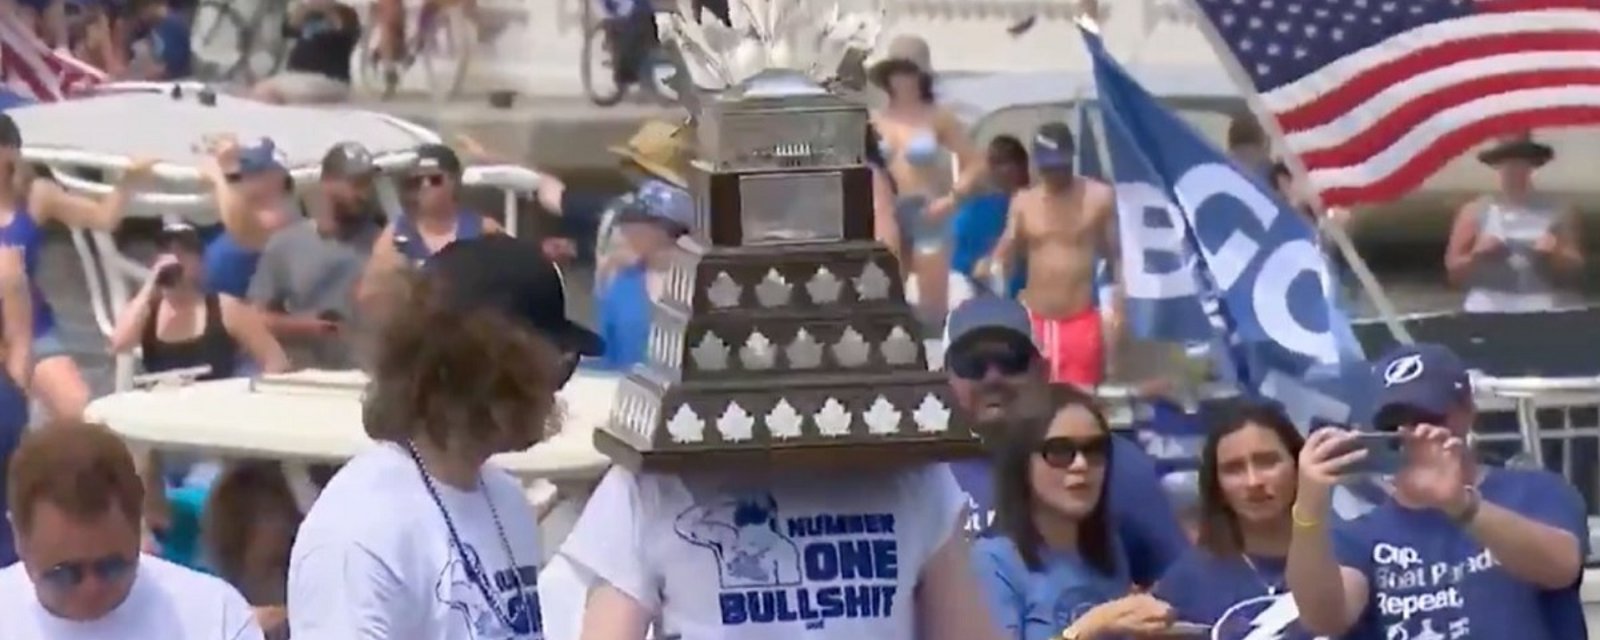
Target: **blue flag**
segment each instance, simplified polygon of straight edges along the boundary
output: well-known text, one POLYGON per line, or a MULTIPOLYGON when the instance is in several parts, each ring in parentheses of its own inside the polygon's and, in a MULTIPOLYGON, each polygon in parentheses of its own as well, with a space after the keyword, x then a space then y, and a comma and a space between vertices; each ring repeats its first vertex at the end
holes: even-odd
POLYGON ((1141 337, 1182 342, 1210 341, 1221 332, 1236 376, 1248 392, 1280 402, 1303 429, 1319 421, 1347 423, 1363 416, 1368 368, 1361 359, 1346 315, 1333 301, 1333 277, 1317 244, 1316 230, 1252 172, 1243 171, 1140 86, 1106 51, 1096 35, 1083 33, 1092 59, 1117 193, 1129 327, 1141 337))

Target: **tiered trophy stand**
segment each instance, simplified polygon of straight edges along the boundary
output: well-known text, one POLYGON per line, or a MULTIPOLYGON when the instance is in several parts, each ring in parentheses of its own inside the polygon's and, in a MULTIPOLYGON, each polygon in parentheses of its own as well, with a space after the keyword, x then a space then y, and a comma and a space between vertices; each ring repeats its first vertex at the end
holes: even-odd
POLYGON ((697 205, 697 228, 680 242, 679 259, 669 272, 666 292, 655 305, 647 359, 621 384, 609 423, 595 433, 597 447, 618 462, 634 468, 678 471, 715 465, 878 465, 906 461, 982 456, 980 442, 953 408, 943 375, 929 371, 921 327, 905 300, 896 257, 873 239, 872 173, 864 163, 867 113, 861 105, 828 93, 803 75, 775 69, 756 75, 735 88, 701 99, 698 119, 699 155, 694 163, 693 190, 697 205))

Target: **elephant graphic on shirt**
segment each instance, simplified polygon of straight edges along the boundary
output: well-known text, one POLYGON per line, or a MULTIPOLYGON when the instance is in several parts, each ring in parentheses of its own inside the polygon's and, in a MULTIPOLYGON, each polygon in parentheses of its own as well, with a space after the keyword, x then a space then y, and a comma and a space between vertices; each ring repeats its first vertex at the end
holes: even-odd
POLYGON ((802 582, 800 547, 781 531, 776 499, 768 493, 757 496, 725 499, 706 505, 695 505, 679 514, 675 520, 674 531, 687 543, 710 550, 716 559, 721 587, 725 589, 794 586, 802 582))

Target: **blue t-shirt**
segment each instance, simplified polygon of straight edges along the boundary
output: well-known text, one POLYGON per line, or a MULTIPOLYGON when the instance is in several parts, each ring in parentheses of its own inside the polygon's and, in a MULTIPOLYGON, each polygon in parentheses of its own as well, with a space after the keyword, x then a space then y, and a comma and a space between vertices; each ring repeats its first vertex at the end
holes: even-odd
MULTIPOLYGON (((1157 474, 1156 463, 1136 442, 1117 436, 1113 441, 1111 471, 1105 494, 1121 545, 1128 554, 1130 577, 1135 584, 1151 585, 1164 574, 1168 566, 1189 550, 1191 546, 1157 474)), ((981 536, 993 518, 994 508, 992 466, 986 461, 964 461, 950 464, 958 483, 967 494, 972 515, 968 523, 968 532, 981 536)))
POLYGON ((650 331, 652 306, 647 287, 647 269, 641 264, 628 267, 617 272, 610 281, 599 293, 597 303, 598 330, 607 348, 597 364, 605 369, 626 370, 645 359, 650 331))
MULTIPOLYGON (((1562 640, 1588 637, 1581 616, 1565 615, 1580 606, 1577 582, 1569 589, 1547 591, 1513 578, 1472 536, 1439 511, 1407 509, 1391 500, 1357 519, 1334 528, 1334 550, 1341 565, 1360 571, 1368 580, 1370 595, 1362 618, 1346 637, 1351 640, 1405 638, 1448 638, 1452 640, 1562 640)), ((1490 469, 1478 488, 1484 501, 1569 532, 1586 548, 1588 535, 1584 507, 1579 493, 1561 476, 1544 470, 1490 469)))
MULTIPOLYGON (((971 276, 978 261, 990 255, 1002 235, 1008 218, 1010 194, 998 192, 989 192, 966 199, 950 220, 948 229, 951 245, 950 264, 953 271, 971 276)), ((1026 268, 1014 268, 1009 278, 1007 295, 1013 296, 1021 290, 1025 282, 1026 268)))
POLYGON ((203 261, 205 276, 205 290, 210 293, 221 293, 242 299, 246 298, 250 282, 255 272, 261 256, 261 252, 250 250, 240 245, 226 231, 216 235, 207 245, 203 254, 203 261))
POLYGON ((1248 638, 1271 638, 1281 640, 1311 640, 1315 637, 1298 624, 1298 610, 1284 578, 1287 558, 1252 556, 1248 565, 1241 556, 1218 557, 1206 550, 1197 548, 1186 554, 1172 565, 1153 590, 1153 595, 1172 605, 1179 621, 1212 625, 1214 640, 1244 640, 1248 638))
POLYGON ((1029 570, 1010 539, 1002 535, 979 540, 973 547, 973 563, 992 613, 1005 632, 1005 637, 1017 640, 1047 640, 1055 636, 1092 608, 1129 594, 1132 585, 1122 569, 1125 565, 1121 556, 1117 558, 1117 570, 1112 576, 1100 573, 1075 553, 1050 550, 1041 550, 1042 568, 1037 572, 1029 570))
POLYGON ((162 79, 171 80, 186 78, 192 74, 191 34, 187 22, 175 14, 169 14, 149 29, 144 38, 148 43, 152 56, 161 62, 165 73, 162 79))
MULTIPOLYGON (((8 375, 0 372, 0 466, 8 465, 11 456, 20 445, 21 438, 28 428, 29 418, 29 399, 23 391, 13 383, 8 375)), ((8 566, 18 560, 14 545, 12 527, 7 524, 0 526, 0 567, 8 566)), ((7 486, 4 473, 0 473, 0 511, 6 511, 7 486)))

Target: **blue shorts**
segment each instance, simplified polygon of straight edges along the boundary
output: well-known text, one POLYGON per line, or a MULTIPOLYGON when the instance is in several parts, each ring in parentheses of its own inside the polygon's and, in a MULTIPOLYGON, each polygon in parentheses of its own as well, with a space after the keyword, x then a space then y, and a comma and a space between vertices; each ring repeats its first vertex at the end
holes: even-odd
POLYGON ((60 337, 58 329, 52 328, 41 335, 35 336, 32 345, 32 359, 35 366, 42 362, 51 358, 63 356, 70 356, 70 352, 60 337))
MULTIPOLYGON (((29 420, 29 400, 17 386, 13 384, 8 376, 0 374, 0 469, 5 469, 27 428, 29 420)), ((17 560, 10 526, 0 526, 0 567, 8 566, 17 560)), ((0 512, 6 511, 5 498, 6 490, 4 474, 0 472, 0 512)))
POLYGON ((919 255, 936 253, 942 250, 945 243, 946 225, 929 221, 926 216, 929 209, 930 199, 924 196, 903 196, 896 200, 895 211, 896 219, 900 228, 902 248, 919 255))

